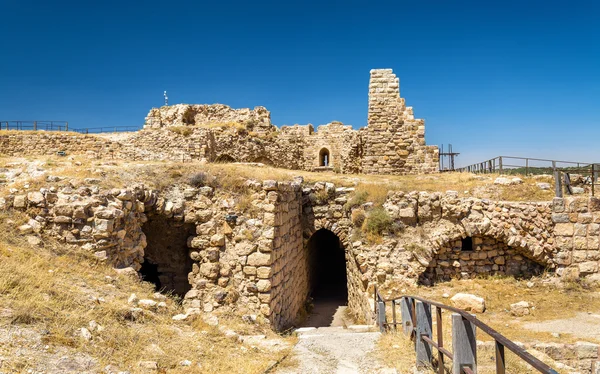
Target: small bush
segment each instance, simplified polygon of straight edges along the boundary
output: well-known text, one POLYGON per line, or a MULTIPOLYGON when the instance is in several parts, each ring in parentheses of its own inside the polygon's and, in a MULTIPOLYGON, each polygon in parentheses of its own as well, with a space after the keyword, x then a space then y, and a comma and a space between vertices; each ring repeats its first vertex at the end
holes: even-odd
POLYGON ((380 235, 386 231, 390 232, 394 222, 385 209, 381 207, 376 207, 370 211, 365 221, 364 220, 363 228, 367 233, 380 235))
POLYGON ((190 136, 193 132, 193 128, 192 128, 188 126, 171 126, 173 127, 168 127, 168 130, 175 133, 183 136, 186 137, 190 136))
POLYGON ((208 185, 209 183, 210 178, 209 178, 208 174, 207 174, 203 172, 198 172, 190 177, 188 182, 191 186, 198 187, 203 187, 208 185))
POLYGON ((356 227, 360 228, 364 224, 366 217, 365 213, 363 209, 356 209, 352 211, 351 218, 354 225, 356 227))
POLYGON ((352 197, 345 205, 345 207, 346 211, 347 211, 353 208, 361 205, 367 202, 368 192, 364 190, 360 191, 356 191, 352 197))

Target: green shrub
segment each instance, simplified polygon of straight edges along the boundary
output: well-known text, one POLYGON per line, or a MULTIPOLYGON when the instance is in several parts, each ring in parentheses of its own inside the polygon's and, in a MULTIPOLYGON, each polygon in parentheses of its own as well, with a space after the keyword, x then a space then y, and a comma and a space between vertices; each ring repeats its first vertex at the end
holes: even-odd
POLYGON ((363 226, 363 230, 367 232, 367 233, 380 235, 386 231, 390 232, 394 222, 385 209, 381 207, 376 207, 370 211, 364 222, 363 226))
POLYGON ((350 200, 345 204, 344 208, 348 211, 355 207, 360 206, 368 201, 367 200, 369 193, 365 190, 361 190, 363 191, 356 191, 350 200))

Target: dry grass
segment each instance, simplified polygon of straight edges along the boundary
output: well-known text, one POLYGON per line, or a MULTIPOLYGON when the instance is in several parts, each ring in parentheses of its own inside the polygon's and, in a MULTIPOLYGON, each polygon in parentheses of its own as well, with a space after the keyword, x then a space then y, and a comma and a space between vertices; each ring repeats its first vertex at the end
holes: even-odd
MULTIPOLYGON (((600 309, 600 293, 598 288, 593 288, 581 283, 573 283, 560 286, 559 285, 542 283, 539 279, 534 280, 535 285, 530 288, 526 285, 528 281, 505 277, 490 277, 490 278, 471 280, 453 280, 449 282, 440 283, 432 287, 426 287, 420 286, 415 288, 405 287, 394 287, 395 291, 391 291, 389 295, 411 294, 450 305, 450 299, 442 297, 445 292, 451 296, 459 292, 470 293, 484 298, 486 303, 486 312, 476 316, 508 338, 512 340, 524 342, 549 342, 572 343, 578 340, 585 340, 600 343, 600 341, 563 334, 557 337, 548 332, 530 330, 523 327, 524 323, 573 318, 579 313, 596 312, 600 309), (510 314, 510 304, 525 300, 535 307, 529 316, 515 317, 510 314)), ((491 340, 484 334, 480 334, 479 340, 491 340)))
MULTIPOLYGON (((223 188, 241 188, 246 179, 254 179, 261 180, 272 179, 284 181, 289 180, 296 176, 302 176, 307 184, 323 181, 334 182, 337 186, 354 187, 356 191, 346 208, 359 205, 365 202, 373 202, 376 206, 382 204, 390 191, 412 191, 445 192, 449 190, 458 191, 460 196, 486 198, 498 200, 531 201, 547 201, 552 199, 554 192, 541 190, 535 185, 539 180, 522 177, 524 184, 509 186, 501 186, 493 185, 493 181, 498 175, 475 176, 468 173, 442 173, 433 175, 409 176, 347 175, 311 172, 270 167, 260 167, 243 164, 207 164, 203 165, 198 162, 185 163, 164 161, 127 162, 119 160, 90 160, 83 156, 73 156, 73 161, 57 156, 28 157, 29 163, 35 160, 45 163, 44 168, 54 175, 76 178, 101 177, 108 187, 121 187, 130 183, 142 182, 152 188, 160 189, 171 184, 184 182, 179 176, 187 177, 193 173, 205 172, 218 177, 219 183, 223 188), (75 161, 80 162, 82 166, 73 166, 75 161)), ((0 165, 16 161, 23 161, 23 159, 0 158, 0 165)), ((19 184, 11 187, 21 188, 23 183, 19 184)), ((36 181, 28 181, 37 187, 36 181)))
POLYGON ((375 357, 385 366, 391 368, 395 368, 398 372, 398 374, 413 374, 416 360, 413 342, 401 332, 393 332, 382 335, 377 342, 376 348, 373 353, 375 357))
MULTIPOLYGON (((54 347, 66 347, 73 353, 84 353, 98 360, 100 368, 111 363, 137 373, 137 363, 142 360, 156 361, 161 369, 174 374, 181 371, 203 373, 261 373, 274 361, 287 354, 286 350, 276 353, 259 348, 253 349, 226 338, 217 328, 208 326, 198 319, 192 323, 176 323, 170 318, 175 314, 184 312, 176 299, 168 299, 168 309, 163 312, 146 313, 140 320, 130 320, 126 298, 133 292, 140 298, 150 298, 154 291, 150 284, 117 275, 112 269, 94 261, 89 254, 70 250, 51 240, 46 240, 44 249, 30 247, 23 238, 14 232, 13 228, 26 220, 25 215, 0 213, 0 306, 11 311, 10 319, 0 319, 0 327, 29 328, 45 332, 42 343, 54 347), (89 342, 79 336, 79 329, 87 326, 92 319, 105 328, 93 333, 93 339, 89 342), (177 366, 181 360, 193 361, 193 366, 184 370, 177 366)), ((26 371, 29 366, 16 358, 4 361, 3 371, 18 372, 26 371)), ((221 318, 221 325, 242 329, 243 323, 232 316, 221 318)), ((267 329, 245 325, 242 333, 275 335, 267 329)), ((4 346, 0 351, 5 358, 11 358, 18 347, 4 346)))

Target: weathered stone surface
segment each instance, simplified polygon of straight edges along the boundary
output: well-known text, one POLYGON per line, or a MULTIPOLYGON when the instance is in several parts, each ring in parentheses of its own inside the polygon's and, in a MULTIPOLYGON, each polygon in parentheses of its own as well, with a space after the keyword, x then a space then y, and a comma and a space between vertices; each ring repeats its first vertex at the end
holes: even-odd
POLYGON ((458 293, 451 298, 452 305, 456 307, 467 311, 471 311, 477 313, 483 313, 485 310, 485 301, 483 298, 470 294, 462 293, 458 293))
POLYGON ((531 307, 529 303, 525 301, 520 301, 522 302, 515 303, 510 305, 510 311, 513 316, 520 316, 529 315, 530 313, 530 309, 531 307))

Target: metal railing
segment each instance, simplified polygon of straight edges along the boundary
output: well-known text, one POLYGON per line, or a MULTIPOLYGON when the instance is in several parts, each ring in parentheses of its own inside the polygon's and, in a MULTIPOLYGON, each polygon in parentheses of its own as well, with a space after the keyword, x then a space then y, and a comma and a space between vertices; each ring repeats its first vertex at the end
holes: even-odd
POLYGON ((556 371, 480 320, 463 310, 414 296, 403 296, 387 300, 383 298, 375 287, 374 296, 374 308, 377 324, 382 332, 392 329, 397 330, 400 325, 405 335, 410 336, 415 343, 416 361, 418 367, 434 367, 433 349, 437 350, 437 372, 441 374, 445 372, 444 362, 446 358, 452 362, 452 374, 471 374, 477 372, 477 351, 476 332, 477 328, 494 339, 496 374, 506 374, 505 348, 512 352, 521 360, 529 364, 540 373, 551 374, 558 374, 556 371), (444 345, 443 322, 442 311, 452 312, 452 353, 444 345), (392 311, 392 322, 387 322, 386 303, 391 303, 392 311), (436 336, 433 341, 433 324, 431 310, 435 307, 436 336), (399 323, 396 319, 396 306, 400 306, 401 318, 399 323))
POLYGON ((84 134, 110 133, 115 132, 131 132, 140 130, 141 126, 107 126, 87 128, 77 128, 69 127, 69 123, 66 121, 0 121, 0 131, 4 130, 23 131, 60 131, 58 132, 67 131, 84 134))
POLYGON ((561 161, 557 160, 532 158, 508 156, 499 156, 488 160, 456 169, 456 171, 479 173, 498 173, 503 174, 518 173, 528 175, 531 173, 538 174, 546 173, 550 174, 558 168, 576 167, 577 168, 584 167, 591 164, 587 162, 561 161))
POLYGON ((7 130, 30 131, 69 131, 69 125, 67 121, 0 121, 0 130, 7 130))
POLYGON ((595 196, 596 186, 599 186, 598 179, 600 172, 600 164, 589 164, 582 168, 578 168, 558 169, 554 171, 555 192, 556 197, 563 197, 563 191, 570 195, 574 194, 572 179, 575 175, 579 175, 582 177, 581 184, 584 186, 591 186, 591 196, 595 196))

